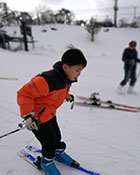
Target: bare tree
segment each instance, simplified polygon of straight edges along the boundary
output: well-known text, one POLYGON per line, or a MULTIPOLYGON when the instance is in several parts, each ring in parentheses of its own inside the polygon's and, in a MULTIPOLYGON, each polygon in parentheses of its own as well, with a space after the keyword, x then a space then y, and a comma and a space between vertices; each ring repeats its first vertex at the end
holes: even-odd
POLYGON ((89 22, 86 26, 86 30, 90 33, 91 39, 91 41, 95 41, 94 40, 95 33, 96 35, 101 27, 100 24, 96 21, 97 20, 92 17, 89 22))
POLYGON ((39 6, 35 8, 35 13, 37 20, 37 24, 40 25, 43 23, 41 17, 42 15, 41 14, 45 12, 47 10, 46 6, 42 5, 44 6, 40 5, 39 6))
POLYGON ((60 9, 56 15, 56 21, 59 23, 65 23, 69 24, 73 21, 74 15, 70 10, 62 8, 61 11, 60 9))
POLYGON ((130 26, 129 25, 127 19, 123 18, 121 18, 118 23, 119 27, 122 28, 130 26))
POLYGON ((0 5, 0 12, 1 20, 5 25, 9 25, 9 20, 8 16, 9 14, 9 10, 10 10, 5 2, 1 2, 0 5))
POLYGON ((46 11, 41 13, 41 19, 44 24, 49 23, 53 23, 54 25, 55 21, 55 16, 52 10, 49 9, 47 10, 46 11))

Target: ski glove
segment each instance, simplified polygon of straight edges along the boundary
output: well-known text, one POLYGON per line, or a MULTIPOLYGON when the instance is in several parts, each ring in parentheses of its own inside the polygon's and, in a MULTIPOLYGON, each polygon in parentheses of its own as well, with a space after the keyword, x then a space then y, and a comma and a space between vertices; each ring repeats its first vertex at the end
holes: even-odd
POLYGON ((74 102, 74 95, 70 94, 68 94, 67 98, 66 96, 66 101, 69 102, 74 102))
POLYGON ((31 112, 23 116, 25 120, 25 125, 27 129, 31 131, 36 130, 38 130, 41 123, 42 122, 38 119, 36 119, 35 115, 34 117, 34 112, 31 112))

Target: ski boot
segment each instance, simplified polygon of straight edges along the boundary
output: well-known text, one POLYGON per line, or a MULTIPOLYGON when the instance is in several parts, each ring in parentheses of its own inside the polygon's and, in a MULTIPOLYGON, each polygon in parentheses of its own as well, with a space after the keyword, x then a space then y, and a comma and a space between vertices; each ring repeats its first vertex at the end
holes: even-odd
POLYGON ((58 169, 56 167, 53 161, 53 159, 48 159, 42 156, 41 158, 40 167, 45 173, 45 175, 60 175, 60 173, 58 169))
POLYGON ((68 154, 64 152, 64 149, 57 149, 56 151, 56 155, 55 160, 57 160, 57 161, 65 164, 72 167, 77 168, 81 165, 76 161, 71 158, 68 154))
POLYGON ((130 94, 138 94, 136 93, 138 92, 134 91, 134 87, 133 86, 129 86, 127 91, 129 95, 130 94))
POLYGON ((121 85, 120 84, 117 88, 117 93, 121 95, 124 95, 125 93, 125 86, 121 85))

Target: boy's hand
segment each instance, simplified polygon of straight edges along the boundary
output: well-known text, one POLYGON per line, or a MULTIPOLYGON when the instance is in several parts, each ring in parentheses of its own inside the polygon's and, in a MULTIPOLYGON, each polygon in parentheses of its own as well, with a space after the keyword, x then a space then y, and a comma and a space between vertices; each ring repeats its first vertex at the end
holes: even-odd
POLYGON ((31 112, 23 116, 25 120, 25 125, 27 129, 31 131, 36 130, 38 130, 41 123, 42 122, 38 119, 36 119, 35 115, 34 117, 34 112, 31 112))
POLYGON ((74 102, 74 95, 70 94, 68 94, 67 98, 66 96, 66 101, 69 102, 74 102))

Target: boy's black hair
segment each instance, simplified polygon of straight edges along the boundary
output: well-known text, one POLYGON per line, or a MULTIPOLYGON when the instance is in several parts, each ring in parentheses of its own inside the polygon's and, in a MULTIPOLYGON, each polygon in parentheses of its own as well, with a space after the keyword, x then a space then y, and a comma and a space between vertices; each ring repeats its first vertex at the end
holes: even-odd
POLYGON ((62 63, 62 64, 66 64, 70 66, 81 65, 83 65, 83 67, 86 67, 87 63, 86 59, 84 55, 81 50, 78 49, 73 47, 70 47, 63 55, 61 59, 62 63))
POLYGON ((137 43, 137 42, 133 40, 134 41, 129 42, 129 46, 136 47, 137 43))

